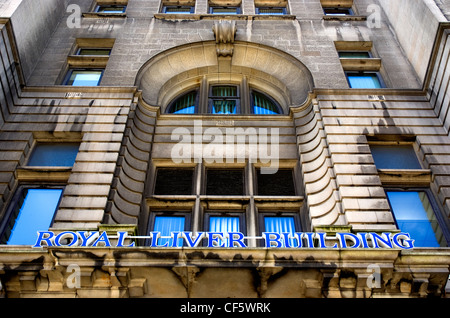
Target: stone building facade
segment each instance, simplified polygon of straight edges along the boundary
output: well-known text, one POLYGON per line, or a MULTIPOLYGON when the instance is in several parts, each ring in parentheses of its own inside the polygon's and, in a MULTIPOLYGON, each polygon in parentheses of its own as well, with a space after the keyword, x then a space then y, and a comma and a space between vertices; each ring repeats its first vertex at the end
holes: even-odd
POLYGON ((450 8, 445 1, 417 0, 248 0, 234 1, 182 0, 178 1, 150 0, 0 0, 0 84, 0 270, 1 294, 5 297, 264 297, 449 297, 450 207, 449 67, 450 8), (21 218, 30 189, 61 189, 47 227, 36 229, 58 238, 38 240, 34 227, 32 242, 15 244, 10 240, 21 218), (232 227, 215 227, 245 234, 245 244, 220 247, 221 239, 191 247, 171 241, 157 241, 158 220, 173 227, 174 218, 184 223, 176 231, 213 233, 212 220, 238 222, 232 227), (411 248, 390 242, 376 247, 374 232, 382 239, 414 229, 430 225, 433 246, 426 241, 411 248), (57 160, 63 145, 76 145, 76 156, 72 164, 31 163, 39 148, 57 160), (419 195, 426 218, 416 220, 399 212, 394 193, 408 206, 404 194, 419 195), (262 238, 276 222, 290 222, 292 237, 264 247, 262 238), (73 235, 108 234, 95 246, 79 246, 73 235), (125 247, 115 246, 119 238, 126 231, 125 247), (303 238, 303 247, 293 242, 296 233, 303 238), (352 238, 346 246, 337 237, 352 238), (411 158, 417 166, 406 165, 411 158), (195 100, 186 107, 189 96, 195 100))

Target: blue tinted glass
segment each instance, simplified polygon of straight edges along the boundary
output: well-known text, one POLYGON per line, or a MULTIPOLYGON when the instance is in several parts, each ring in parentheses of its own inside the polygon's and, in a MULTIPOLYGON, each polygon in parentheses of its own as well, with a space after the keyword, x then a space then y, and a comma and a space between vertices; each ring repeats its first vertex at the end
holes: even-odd
MULTIPOLYGON (((180 232, 184 231, 185 227, 185 218, 182 216, 156 216, 155 218, 154 231, 161 232, 161 236, 165 237, 158 240, 158 245, 163 245, 167 243, 172 244, 171 239, 166 237, 170 237, 172 232, 180 232)), ((184 239, 180 238, 177 245, 181 246, 184 239)))
POLYGON ((33 245, 36 241, 38 231, 47 231, 51 224, 54 214, 56 210, 63 190, 61 189, 29 189, 27 193, 16 220, 7 244, 12 245, 33 245))
POLYGON ((214 114, 236 114, 237 112, 236 101, 234 100, 213 100, 212 103, 213 103, 212 112, 214 114))
POLYGON ((73 166, 76 157, 78 152, 79 144, 77 143, 64 143, 58 144, 52 143, 50 144, 38 144, 33 151, 29 161, 27 165, 30 166, 73 166))
POLYGON ((352 88, 369 89, 381 88, 382 86, 378 77, 376 73, 372 73, 368 74, 347 74, 348 79, 350 87, 352 88))
POLYGON ((408 145, 402 146, 371 145, 370 147, 372 155, 374 159, 375 164, 378 169, 421 169, 421 166, 418 160, 415 152, 413 147, 408 145))
POLYGON ((176 99, 171 105, 169 111, 169 113, 180 114, 194 114, 196 110, 197 95, 197 91, 196 90, 188 93, 176 99))
POLYGON ((66 84, 66 85, 75 86, 98 86, 103 73, 103 71, 99 70, 73 70, 66 84))
MULTIPOLYGON (((284 233, 289 233, 293 236, 295 232, 295 225, 294 218, 292 217, 266 217, 264 218, 265 226, 265 231, 267 232, 284 233)), ((295 239, 291 239, 290 242, 290 246, 295 246, 295 239)), ((283 240, 283 244, 284 246, 284 242, 283 240)))
POLYGON ((253 110, 254 114, 261 114, 266 115, 279 114, 279 109, 277 105, 269 98, 263 94, 257 92, 253 92, 252 95, 253 105, 253 110))
POLYGON ((398 226, 402 232, 406 232, 410 234, 411 238, 415 240, 414 246, 419 247, 438 247, 444 244, 444 238, 431 205, 425 192, 397 192, 393 191, 387 193, 388 198, 392 208, 398 226))

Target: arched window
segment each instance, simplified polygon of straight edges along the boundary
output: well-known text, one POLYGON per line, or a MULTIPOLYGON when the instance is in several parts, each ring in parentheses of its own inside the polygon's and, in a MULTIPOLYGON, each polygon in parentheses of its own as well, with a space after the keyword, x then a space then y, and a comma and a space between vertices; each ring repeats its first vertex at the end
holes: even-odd
POLYGON ((193 114, 199 112, 197 111, 198 99, 198 92, 197 90, 193 90, 178 97, 172 102, 168 108, 168 113, 179 114, 193 114))
POLYGON ((252 112, 255 114, 261 114, 265 115, 280 114, 282 113, 281 109, 279 106, 273 99, 266 95, 260 92, 253 90, 252 89, 251 98, 252 108, 252 112))
POLYGON ((266 115, 272 115, 283 114, 282 108, 275 99, 260 91, 246 87, 242 88, 242 84, 211 84, 201 84, 194 89, 177 96, 167 107, 166 113, 177 114, 215 114, 228 115, 243 114, 266 115), (243 92, 249 92, 247 96, 242 96, 243 92), (208 85, 208 89, 203 88, 202 85, 208 85))

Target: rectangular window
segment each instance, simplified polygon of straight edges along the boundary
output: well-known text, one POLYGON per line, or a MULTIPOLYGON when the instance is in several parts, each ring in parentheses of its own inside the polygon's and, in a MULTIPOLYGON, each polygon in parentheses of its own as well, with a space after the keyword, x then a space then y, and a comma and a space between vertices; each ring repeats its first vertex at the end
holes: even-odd
POLYGON ((99 5, 95 8, 95 12, 99 13, 112 14, 124 13, 126 10, 127 5, 99 5))
POLYGON ((20 190, 18 197, 15 198, 11 209, 8 213, 9 220, 2 230, 2 243, 7 242, 8 245, 33 245, 36 241, 38 231, 47 231, 51 225, 62 195, 63 189, 59 188, 25 188, 20 190))
POLYGON ((286 7, 270 7, 263 6, 259 7, 256 7, 256 14, 263 15, 285 15, 287 12, 286 7))
POLYGON ((206 182, 206 195, 244 195, 244 169, 207 169, 206 182))
POLYGON ((222 232, 226 233, 231 232, 239 232, 240 230, 240 226, 239 217, 235 216, 210 216, 209 219, 209 231, 212 232, 222 232))
POLYGON ((111 52, 111 49, 107 48, 79 48, 77 52, 76 51, 76 55, 83 56, 109 56, 111 52))
POLYGON ((387 145, 370 145, 370 149, 377 169, 420 169, 422 168, 417 157, 414 149, 412 145, 397 145, 393 146, 387 145))
POLYGON ((240 14, 240 7, 232 6, 210 6, 210 13, 213 14, 222 14, 226 15, 235 14, 240 14))
POLYGON ((75 162, 76 157, 78 153, 79 147, 79 143, 38 143, 34 148, 27 164, 27 166, 44 166, 71 167, 75 162))
POLYGON ((224 233, 221 243, 220 240, 211 243, 215 246, 218 244, 229 248, 228 244, 227 233, 238 232, 242 233, 243 223, 241 219, 242 213, 237 214, 219 213, 207 213, 206 216, 207 232, 224 233))
POLYGON ((195 12, 195 7, 193 6, 163 6, 162 11, 162 13, 165 13, 170 14, 168 13, 175 14, 191 14, 195 12))
MULTIPOLYGON (((172 232, 181 232, 185 231, 186 221, 186 217, 183 215, 176 215, 178 214, 171 215, 166 214, 162 215, 155 215, 153 225, 153 232, 161 232, 161 237, 158 239, 157 244, 159 246, 167 244, 170 246, 174 245, 172 241, 174 240, 171 237, 172 232)), ((182 246, 183 242, 183 238, 180 236, 176 244, 178 246, 182 246)))
MULTIPOLYGON (((297 230, 294 216, 273 216, 265 215, 264 218, 264 232, 271 232, 280 234, 285 233, 289 233, 292 238, 288 240, 290 247, 299 245, 294 237, 294 234, 297 230)), ((281 240, 283 247, 286 247, 286 243, 284 239, 281 240)))
POLYGON ((98 86, 101 80, 104 70, 102 69, 70 69, 65 81, 65 85, 74 86, 98 86))
POLYGON ((187 169, 165 168, 158 168, 156 171, 156 176, 155 189, 154 193, 157 195, 191 195, 193 192, 193 177, 194 169, 187 169))
POLYGON ((354 15, 354 11, 350 8, 336 7, 328 7, 323 9, 325 15, 334 16, 349 16, 354 15))
POLYGON ((212 114, 237 114, 239 111, 240 102, 239 104, 239 91, 237 86, 212 86, 210 92, 210 106, 212 114))
POLYGON ((378 72, 346 72, 347 79, 349 84, 351 88, 362 89, 372 89, 383 88, 384 86, 379 76, 378 72))
POLYGON ((291 169, 279 169, 276 173, 272 174, 262 174, 261 169, 257 169, 257 194, 264 196, 294 196, 296 195, 293 170, 291 169))
POLYGON ((366 51, 339 51, 338 54, 340 58, 349 58, 362 59, 371 58, 372 56, 370 52, 366 51))
POLYGON ((387 191, 387 196, 393 212, 398 228, 403 232, 409 233, 411 238, 415 240, 414 245, 416 247, 438 247, 446 246, 446 240, 437 218, 435 212, 426 192, 427 191, 387 191))

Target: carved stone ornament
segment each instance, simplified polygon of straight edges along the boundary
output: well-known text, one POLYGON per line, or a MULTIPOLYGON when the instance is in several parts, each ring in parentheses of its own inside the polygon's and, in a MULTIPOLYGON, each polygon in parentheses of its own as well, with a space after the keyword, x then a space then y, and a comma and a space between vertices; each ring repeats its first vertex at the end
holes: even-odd
POLYGON ((237 29, 236 30, 236 25, 235 21, 223 20, 217 21, 219 22, 214 22, 213 29, 217 45, 217 56, 232 56, 233 52, 233 45, 237 29))

